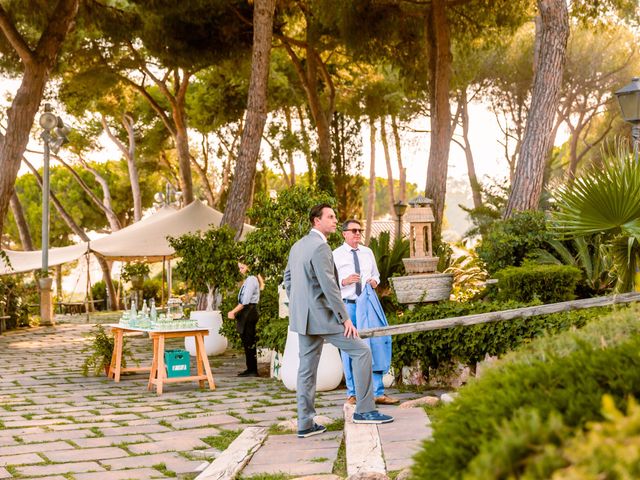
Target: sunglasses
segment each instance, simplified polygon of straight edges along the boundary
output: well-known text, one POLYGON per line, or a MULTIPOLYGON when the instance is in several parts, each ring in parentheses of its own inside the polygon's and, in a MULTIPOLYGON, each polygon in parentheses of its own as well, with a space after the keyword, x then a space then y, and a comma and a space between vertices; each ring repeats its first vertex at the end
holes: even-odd
POLYGON ((342 231, 346 232, 350 232, 355 235, 356 234, 362 234, 363 230, 364 229, 353 228, 351 229, 345 229, 342 231))

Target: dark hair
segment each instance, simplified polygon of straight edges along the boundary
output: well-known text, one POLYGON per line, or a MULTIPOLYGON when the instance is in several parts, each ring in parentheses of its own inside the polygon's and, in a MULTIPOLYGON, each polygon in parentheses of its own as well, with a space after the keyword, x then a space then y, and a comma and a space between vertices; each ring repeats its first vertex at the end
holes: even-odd
POLYGON ((344 231, 348 230, 348 228, 349 224, 354 223, 358 224, 358 226, 362 227, 362 225, 360 221, 356 219, 349 219, 342 223, 342 231, 344 231))
POLYGON ((309 220, 313 228, 314 224, 315 226, 314 219, 316 218, 320 218, 322 217, 322 213, 325 208, 332 208, 332 206, 327 203, 322 203, 316 205, 312 207, 309 213, 309 220))

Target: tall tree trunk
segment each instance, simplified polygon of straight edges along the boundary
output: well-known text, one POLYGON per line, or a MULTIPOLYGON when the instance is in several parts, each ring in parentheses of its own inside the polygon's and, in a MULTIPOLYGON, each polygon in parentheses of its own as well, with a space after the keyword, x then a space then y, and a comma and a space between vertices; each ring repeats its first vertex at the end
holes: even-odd
POLYGON ((331 121, 335 108, 335 88, 332 78, 316 48, 320 36, 318 32, 319 27, 314 19, 309 16, 308 12, 303 11, 307 22, 306 35, 306 42, 304 46, 306 57, 303 62, 293 50, 290 44, 290 39, 280 37, 293 63, 296 73, 305 92, 310 111, 314 121, 318 138, 318 153, 316 175, 316 183, 319 189, 335 196, 335 185, 331 174, 332 156, 331 133, 331 121), (321 98, 321 90, 322 86, 327 89, 324 104, 321 98))
POLYGON ((395 202, 394 187, 394 183, 393 174, 391 166, 391 160, 389 151, 388 140, 386 130, 386 121, 384 115, 380 119, 380 135, 383 147, 385 158, 388 179, 389 203, 389 213, 391 218, 395 218, 395 210, 394 206, 395 202))
POLYGON ((133 118, 129 114, 125 113, 121 117, 121 122, 127 133, 127 137, 128 145, 126 146, 113 134, 106 120, 105 114, 101 115, 101 120, 104 131, 111 140, 123 154, 127 163, 131 192, 132 192, 134 211, 134 222, 140 221, 142 217, 142 205, 141 192, 139 182, 139 176, 135 160, 136 143, 133 118))
MULTIPOLYGON (((90 240, 86 233, 73 219, 66 210, 52 190, 50 190, 50 199, 58 213, 68 226, 82 241, 89 242, 90 240)), ((115 300, 115 291, 111 277, 110 267, 108 262, 100 256, 96 256, 103 273, 103 279, 106 285, 108 298, 107 299, 108 304, 107 307, 111 309, 118 309, 115 300)), ((24 163, 30 169, 39 185, 42 189, 42 177, 30 162, 23 158, 24 163)))
POLYGON ((370 116, 370 170, 368 192, 367 200, 368 202, 366 214, 365 237, 365 243, 368 244, 370 240, 375 211, 375 199, 376 187, 375 182, 376 178, 375 171, 375 163, 376 157, 375 153, 376 139, 376 134, 375 119, 370 116))
POLYGON ((33 243, 28 224, 26 220, 23 208, 19 198, 15 191, 15 189, 10 201, 12 213, 17 226, 23 250, 26 251, 33 251, 34 249, 33 243))
POLYGON ((464 145, 464 150, 467 166, 470 185, 472 193, 474 208, 477 209, 482 206, 482 201, 480 184, 478 181, 475 168, 474 160, 469 138, 469 128, 470 124, 468 110, 468 101, 466 88, 461 91, 460 105, 461 121, 462 125, 464 145))
POLYGON ((300 124, 300 131, 302 138, 302 147, 306 162, 307 162, 308 179, 309 185, 314 185, 315 175, 315 171, 312 154, 310 146, 310 140, 309 135, 305 126, 304 120, 304 116, 302 108, 299 105, 295 107, 297 111, 300 124))
POLYGON ((195 167, 204 189, 207 201, 210 207, 214 208, 215 202, 215 197, 211 183, 209 180, 207 172, 209 164, 209 151, 208 134, 202 134, 201 150, 204 161, 204 167, 192 156, 191 159, 192 163, 195 167))
POLYGON ((397 160, 399 172, 399 193, 398 197, 401 202, 406 203, 407 200, 406 195, 406 169, 403 165, 401 146, 400 137, 397 122, 395 115, 391 115, 392 123, 392 130, 393 134, 397 160))
POLYGON ((36 113, 38 109, 49 74, 55 65, 60 50, 68 32, 72 28, 78 9, 79 0, 59 0, 53 15, 37 43, 35 50, 31 49, 4 9, 0 4, 0 30, 7 41, 19 56, 24 67, 24 72, 20 86, 7 113, 7 129, 4 141, 0 150, 0 204, 0 236, 3 231, 5 218, 13 191, 22 156, 28 142, 30 130, 36 113))
POLYGON ((540 49, 535 61, 532 98, 519 160, 516 169, 515 177, 505 212, 505 218, 512 216, 514 212, 538 208, 543 185, 545 165, 553 140, 550 135, 559 98, 564 66, 566 47, 569 34, 568 9, 566 0, 537 0, 540 16, 540 28, 535 32, 539 40, 540 49))
POLYGON ((121 224, 116 214, 113 210, 110 189, 107 181, 98 171, 93 168, 78 154, 79 160, 85 169, 91 173, 100 185, 103 192, 103 198, 102 202, 71 165, 67 164, 61 157, 56 156, 56 159, 66 168, 67 168, 81 188, 82 188, 93 203, 104 212, 111 229, 113 233, 121 229, 121 224))
MULTIPOLYGON (((296 183, 296 176, 293 151, 290 147, 287 150, 287 158, 289 165, 290 171, 289 176, 290 182, 290 186, 294 186, 296 183)), ((291 112, 289 106, 282 107, 283 108, 287 129, 288 132, 293 132, 292 122, 291 117, 291 112)))
POLYGON ((254 182, 257 162, 263 130, 267 114, 267 92, 270 60, 273 20, 276 0, 255 0, 254 5, 253 22, 254 30, 252 54, 252 67, 250 80, 246 118, 232 185, 221 224, 229 224, 236 232, 236 238, 239 238, 242 232, 245 214, 251 199, 252 186, 254 182))
POLYGON ((449 154, 452 131, 449 94, 452 73, 451 66, 452 62, 450 28, 446 13, 446 0, 432 0, 431 7, 427 20, 427 33, 429 53, 430 94, 431 112, 431 140, 425 192, 426 196, 432 199, 435 220, 433 228, 433 237, 436 244, 440 243, 440 237, 442 225, 445 201, 449 154))
POLYGON ((175 137, 174 138, 176 146, 179 168, 180 187, 182 194, 182 201, 184 205, 188 205, 194 201, 192 176, 191 171, 191 155, 189 149, 189 144, 187 122, 184 102, 184 98, 181 102, 172 109, 172 114, 176 129, 175 137))

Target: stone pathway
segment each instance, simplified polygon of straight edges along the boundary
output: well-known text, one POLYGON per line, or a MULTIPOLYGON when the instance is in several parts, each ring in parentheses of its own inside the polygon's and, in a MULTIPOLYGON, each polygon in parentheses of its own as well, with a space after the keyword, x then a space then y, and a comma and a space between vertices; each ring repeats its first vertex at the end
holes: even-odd
MULTIPOLYGON (((271 426, 295 416, 295 392, 289 392, 278 380, 264 378, 239 379, 235 374, 243 369, 243 356, 233 352, 210 359, 217 388, 213 391, 198 390, 195 382, 168 385, 162 397, 146 390, 147 378, 144 374, 125 375, 119 384, 103 377, 81 376, 81 365, 86 355, 82 351, 92 326, 85 324, 59 324, 58 326, 8 332, 0 337, 0 478, 32 478, 64 480, 174 478, 193 479, 200 468, 217 456, 232 438, 247 425, 271 426)), ((269 436, 265 444, 254 456, 241 475, 245 478, 258 473, 281 472, 296 476, 317 473, 330 473, 342 440, 342 431, 337 431, 302 440, 290 434, 269 436)), ((379 427, 388 471, 398 470, 411 464, 410 458, 422 439, 429 435, 428 420, 422 409, 402 409, 387 406, 383 410, 396 415, 396 423, 379 427)), ((337 421, 341 419, 344 390, 318 393, 317 413, 337 421)), ((151 364, 151 343, 146 336, 128 337, 128 345, 141 365, 151 364)), ((169 342, 167 348, 184 348, 179 340, 169 342)), ((401 394, 405 399, 416 395, 401 394)))

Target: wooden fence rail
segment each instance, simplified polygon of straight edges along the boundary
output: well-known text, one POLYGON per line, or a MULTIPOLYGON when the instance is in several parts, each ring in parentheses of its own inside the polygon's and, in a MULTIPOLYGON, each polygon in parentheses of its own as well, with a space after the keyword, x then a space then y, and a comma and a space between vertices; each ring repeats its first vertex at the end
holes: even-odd
POLYGON ((426 321, 359 330, 361 338, 412 333, 450 328, 458 326, 466 326, 540 315, 618 304, 640 301, 640 293, 629 293, 556 303, 508 310, 426 321))

